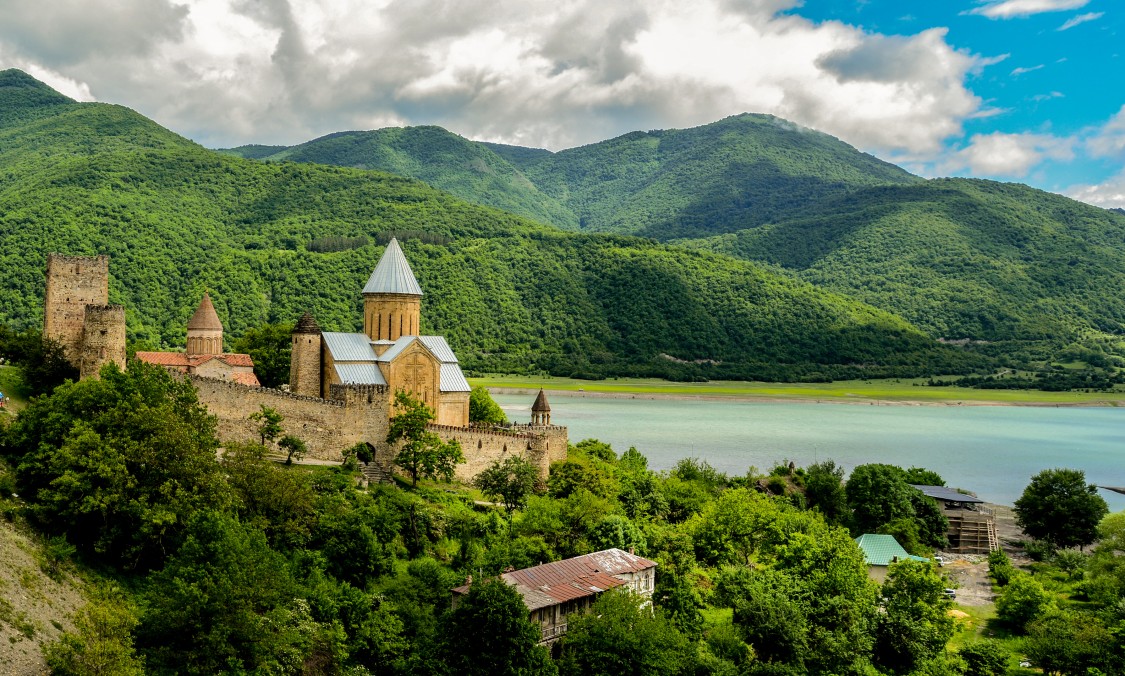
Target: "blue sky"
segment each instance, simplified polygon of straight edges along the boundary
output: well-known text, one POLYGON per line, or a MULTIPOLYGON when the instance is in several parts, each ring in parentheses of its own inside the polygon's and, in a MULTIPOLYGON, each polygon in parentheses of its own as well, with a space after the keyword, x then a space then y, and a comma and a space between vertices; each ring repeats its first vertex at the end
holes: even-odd
POLYGON ((1122 3, 1109 0, 941 0, 933 2, 794 0, 231 0, 43 0, 5 5, 0 26, 0 68, 19 67, 73 98, 123 104, 210 148, 256 143, 291 145, 339 130, 436 124, 469 138, 559 150, 641 130, 697 126, 743 112, 769 113, 826 133, 924 176, 975 176, 1024 182, 1103 206, 1125 207, 1125 69, 1121 67, 1122 3))
POLYGON ((944 172, 940 161, 911 166, 922 174, 972 176, 1023 181, 1048 190, 1063 191, 1074 185, 1103 183, 1122 173, 1122 154, 1091 152, 1086 143, 1125 106, 1125 30, 1123 4, 1106 0, 1010 3, 998 2, 914 2, 904 8, 904 3, 885 0, 845 3, 822 0, 809 0, 791 12, 818 22, 837 21, 877 33, 910 35, 935 26, 949 28, 945 40, 955 48, 998 61, 967 77, 966 86, 984 101, 983 114, 964 120, 965 136, 946 139, 947 149, 965 149, 973 135, 1004 134, 1033 134, 1057 139, 1064 145, 1070 141, 1072 158, 1060 148, 1052 158, 1048 153, 1026 170, 1014 165, 1007 171, 985 171, 983 166, 967 166, 944 172))

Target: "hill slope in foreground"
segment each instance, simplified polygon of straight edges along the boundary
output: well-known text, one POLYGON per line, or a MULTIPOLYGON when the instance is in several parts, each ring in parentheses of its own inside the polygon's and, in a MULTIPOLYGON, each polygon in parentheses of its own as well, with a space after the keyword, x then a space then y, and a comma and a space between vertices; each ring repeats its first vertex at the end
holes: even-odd
POLYGON ((898 317, 747 263, 719 255, 681 250, 634 238, 565 233, 489 208, 468 204, 421 183, 383 173, 308 164, 265 164, 209 151, 124 108, 107 104, 39 103, 26 90, 41 91, 44 86, 19 72, 0 73, 0 255, 7 282, 0 289, 0 321, 19 326, 39 324, 45 254, 50 248, 72 254, 111 254, 111 301, 126 303, 129 337, 151 345, 182 346, 185 321, 206 289, 232 335, 263 322, 290 321, 309 308, 327 330, 355 330, 361 315, 359 290, 382 250, 370 241, 390 231, 418 233, 403 246, 425 290, 423 330, 446 334, 469 370, 747 378, 825 377, 846 371, 877 375, 963 369, 965 354, 939 345, 898 317), (309 249, 317 241, 355 247, 323 254, 309 249))

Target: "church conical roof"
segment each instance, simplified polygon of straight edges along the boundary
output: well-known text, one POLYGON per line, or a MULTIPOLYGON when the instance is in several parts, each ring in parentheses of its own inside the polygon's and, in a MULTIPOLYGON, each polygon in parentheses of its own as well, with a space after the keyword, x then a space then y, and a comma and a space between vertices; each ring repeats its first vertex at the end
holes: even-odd
POLYGON ((533 404, 532 409, 533 412, 550 412, 551 409, 548 403, 544 390, 541 388, 533 404))
POLYGON ((306 311, 299 319, 294 328, 294 333, 299 334, 317 334, 321 333, 321 329, 313 317, 310 312, 306 311))
POLYGON ((187 330, 217 330, 222 331, 223 327, 210 298, 206 292, 200 303, 187 325, 187 330))
POLYGON ((421 296, 423 293, 396 239, 392 238, 363 290, 363 294, 380 293, 416 295, 421 296))

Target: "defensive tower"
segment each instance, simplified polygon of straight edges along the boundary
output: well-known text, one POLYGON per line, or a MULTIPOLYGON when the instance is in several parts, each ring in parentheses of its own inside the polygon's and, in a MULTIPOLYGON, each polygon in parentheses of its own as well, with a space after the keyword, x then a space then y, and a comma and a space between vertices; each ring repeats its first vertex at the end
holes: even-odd
POLYGON ((126 367, 126 328, 124 307, 120 305, 88 305, 84 308, 83 337, 80 350, 80 379, 97 378, 102 366, 113 361, 123 371, 126 367))
POLYGON ((531 425, 536 426, 551 426, 551 409, 547 400, 544 390, 541 388, 532 406, 532 416, 531 425))
POLYGON ((106 305, 108 301, 108 255, 90 257, 61 255, 52 253, 47 256, 46 289, 44 304, 44 336, 60 343, 64 349, 67 359, 77 367, 81 363, 86 305, 106 305))
POLYGON ((420 301, 423 293, 396 239, 392 238, 363 290, 364 304, 364 333, 373 341, 395 341, 402 336, 420 335, 420 301))
POLYGON ((186 355, 223 355, 223 327, 211 301, 209 294, 205 293, 199 305, 187 325, 187 334, 186 355))
POLYGON ((322 397, 321 385, 322 361, 322 344, 321 329, 310 313, 306 311, 299 319, 292 335, 291 369, 290 378, 290 391, 297 394, 313 397, 322 397))

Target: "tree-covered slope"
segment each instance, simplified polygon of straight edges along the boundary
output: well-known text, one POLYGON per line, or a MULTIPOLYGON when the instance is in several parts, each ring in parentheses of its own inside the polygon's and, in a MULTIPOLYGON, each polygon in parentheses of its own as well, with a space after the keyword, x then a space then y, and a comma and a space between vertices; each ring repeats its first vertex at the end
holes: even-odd
POLYGON ((766 261, 798 271, 800 277, 902 315, 937 336, 985 340, 1073 338, 1088 330, 1120 335, 1125 331, 1125 297, 1119 291, 1125 284, 1125 216, 1021 185, 969 179, 940 179, 912 185, 873 188, 812 206, 801 217, 707 240, 706 247, 750 259, 766 261))
MULTIPOLYGON (((101 104, 64 104, 27 122, 0 123, 0 265, 5 277, 0 289, 0 322, 31 327, 40 323, 45 253, 111 254, 111 301, 126 303, 129 338, 155 345, 182 346, 185 324, 203 292, 208 289, 231 336, 263 322, 292 321, 303 309, 311 309, 326 330, 355 330, 360 325, 361 287, 382 251, 375 243, 327 254, 308 250, 318 237, 376 237, 389 231, 427 233, 442 244, 407 238, 405 250, 425 291, 422 329, 446 335, 469 369, 776 378, 853 373, 929 372, 963 367, 963 353, 939 346, 897 317, 730 257, 677 249, 634 238, 565 233, 489 208, 468 204, 416 181, 377 172, 309 164, 255 162, 206 150, 121 107, 101 104)), ((0 100, 0 108, 27 106, 19 96, 0 100)))
POLYGON ((315 163, 384 171, 421 180, 465 200, 497 208, 538 221, 574 229, 578 221, 576 216, 552 197, 542 193, 518 170, 483 144, 470 141, 437 126, 422 126, 334 133, 294 147, 246 146, 222 151, 253 159, 315 163))

